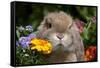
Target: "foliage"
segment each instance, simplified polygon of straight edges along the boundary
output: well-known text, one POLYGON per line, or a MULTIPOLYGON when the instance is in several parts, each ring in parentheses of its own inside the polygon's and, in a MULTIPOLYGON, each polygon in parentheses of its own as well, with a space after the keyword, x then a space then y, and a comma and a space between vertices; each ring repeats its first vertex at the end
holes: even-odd
POLYGON ((41 53, 35 52, 31 50, 26 48, 27 49, 23 49, 21 46, 17 46, 19 47, 16 47, 16 65, 26 65, 39 64, 46 64, 46 62, 44 62, 43 57, 41 53))
POLYGON ((85 61, 93 61, 97 60, 97 46, 96 48, 97 44, 96 42, 97 42, 96 34, 97 36, 96 32, 97 34, 96 25, 96 18, 92 17, 94 18, 90 18, 90 19, 87 23, 83 24, 85 23, 79 20, 77 21, 76 22, 77 27, 78 25, 79 31, 83 40, 85 49, 85 52, 84 55, 85 53, 84 57, 85 61))

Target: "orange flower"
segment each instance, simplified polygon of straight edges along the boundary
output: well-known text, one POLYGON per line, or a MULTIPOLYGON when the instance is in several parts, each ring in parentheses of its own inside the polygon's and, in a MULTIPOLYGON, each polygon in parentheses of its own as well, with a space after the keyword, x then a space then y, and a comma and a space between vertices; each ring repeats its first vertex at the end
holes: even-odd
POLYGON ((96 46, 91 46, 87 48, 85 52, 85 56, 84 57, 85 61, 91 61, 95 59, 96 57, 96 46))

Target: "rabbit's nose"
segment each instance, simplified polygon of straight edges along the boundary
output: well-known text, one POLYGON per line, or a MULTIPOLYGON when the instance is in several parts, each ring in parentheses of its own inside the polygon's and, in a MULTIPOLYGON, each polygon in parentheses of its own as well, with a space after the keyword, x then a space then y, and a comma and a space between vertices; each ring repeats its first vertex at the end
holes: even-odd
POLYGON ((57 36, 56 34, 57 38, 61 39, 60 40, 65 36, 62 34, 57 34, 57 36))

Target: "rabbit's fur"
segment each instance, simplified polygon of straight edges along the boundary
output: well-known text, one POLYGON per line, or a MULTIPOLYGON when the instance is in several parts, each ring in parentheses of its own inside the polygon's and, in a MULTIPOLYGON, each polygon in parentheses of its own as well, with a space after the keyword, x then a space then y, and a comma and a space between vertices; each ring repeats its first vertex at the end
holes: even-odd
POLYGON ((82 40, 80 36, 79 30, 78 29, 73 21, 71 16, 61 11, 62 12, 54 12, 50 13, 46 16, 44 18, 44 20, 43 20, 38 28, 39 34, 37 35, 41 38, 44 38, 45 40, 45 37, 51 42, 53 46, 53 50, 51 54, 47 57, 46 56, 45 60, 51 63, 55 63, 68 62, 72 62, 83 61, 84 59, 84 48, 82 40))

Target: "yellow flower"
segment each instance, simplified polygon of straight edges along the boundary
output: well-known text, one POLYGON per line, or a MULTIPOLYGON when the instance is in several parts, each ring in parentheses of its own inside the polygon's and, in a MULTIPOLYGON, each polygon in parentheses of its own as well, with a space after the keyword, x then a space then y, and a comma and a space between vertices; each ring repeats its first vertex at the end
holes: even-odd
POLYGON ((31 40, 31 49, 33 50, 37 50, 38 52, 42 52, 44 54, 50 54, 52 51, 52 47, 51 43, 46 40, 38 39, 35 38, 31 40))

